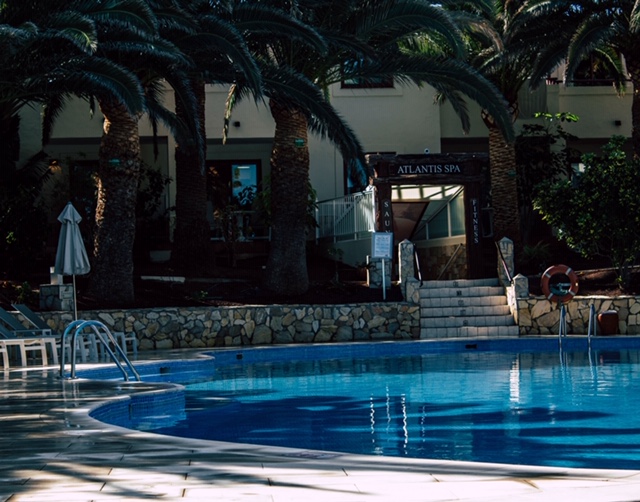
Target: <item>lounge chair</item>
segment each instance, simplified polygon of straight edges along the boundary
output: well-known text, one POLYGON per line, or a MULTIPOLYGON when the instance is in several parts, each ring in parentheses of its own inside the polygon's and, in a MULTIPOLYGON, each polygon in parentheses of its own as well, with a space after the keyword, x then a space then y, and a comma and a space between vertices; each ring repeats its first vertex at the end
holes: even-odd
POLYGON ((9 356, 7 347, 3 340, 0 340, 0 354, 2 355, 3 365, 3 369, 6 370, 10 369, 9 360, 9 356))
MULTIPOLYGON (((58 364, 58 356, 57 345, 59 345, 60 336, 56 337, 48 326, 45 328, 30 328, 26 327, 13 315, 0 307, 0 324, 4 324, 7 329, 3 334, 5 339, 13 337, 14 338, 29 340, 34 339, 42 339, 45 346, 50 346, 53 364, 58 364)), ((45 362, 46 358, 43 358, 43 365, 45 362)))
MULTIPOLYGON (((16 309, 30 324, 37 328, 44 329, 50 329, 46 322, 36 313, 32 311, 29 307, 23 304, 12 304, 12 307, 16 309)), ((113 332, 112 334, 115 338, 125 354, 127 353, 127 345, 129 341, 131 344, 133 353, 137 354, 138 341, 135 333, 113 332)), ((95 353, 97 350, 95 344, 95 338, 92 334, 84 343, 85 352, 81 352, 84 354, 88 349, 89 353, 95 353), (88 344, 92 344, 90 348, 88 344)), ((83 355, 83 362, 85 360, 83 355)))
MULTIPOLYGON (((56 338, 58 351, 60 347, 62 337, 62 333, 54 332, 52 329, 40 316, 31 310, 28 306, 21 304, 13 304, 12 307, 16 309, 23 318, 36 330, 43 332, 48 332, 56 338)), ((76 346, 81 356, 82 362, 85 362, 93 357, 97 358, 97 343, 95 337, 91 332, 78 337, 76 346)), ((70 352, 70 340, 67 340, 66 343, 68 352, 70 352)), ((0 318, 3 316, 0 311, 0 318)))
MULTIPOLYGON (((2 324, 0 324, 0 341, 5 350, 8 359, 8 351, 9 347, 15 347, 18 349, 22 366, 27 366, 27 351, 32 352, 40 352, 40 356, 42 361, 43 366, 48 365, 47 344, 51 345, 53 343, 54 364, 57 364, 57 353, 55 345, 55 338, 51 337, 19 337, 12 331, 7 328, 2 324)), ((5 369, 8 369, 8 360, 5 360, 5 369)), ((2 355, 4 359, 5 354, 2 355)))

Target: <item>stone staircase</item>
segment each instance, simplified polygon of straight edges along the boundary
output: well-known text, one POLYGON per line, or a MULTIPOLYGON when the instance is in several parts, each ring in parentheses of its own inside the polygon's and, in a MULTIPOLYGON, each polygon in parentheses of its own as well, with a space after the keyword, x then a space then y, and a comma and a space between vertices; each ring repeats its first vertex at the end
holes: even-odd
POLYGON ((425 281, 420 289, 421 321, 421 339, 430 339, 474 337, 519 337, 519 330, 510 311, 504 289, 496 279, 437 281, 425 281))

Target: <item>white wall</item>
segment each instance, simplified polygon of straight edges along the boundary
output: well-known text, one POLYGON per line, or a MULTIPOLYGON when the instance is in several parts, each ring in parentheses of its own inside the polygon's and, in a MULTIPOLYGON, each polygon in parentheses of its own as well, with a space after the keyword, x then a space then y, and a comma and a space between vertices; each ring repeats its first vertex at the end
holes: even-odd
MULTIPOLYGON (((422 153, 427 147, 433 154, 441 151, 441 139, 457 141, 464 146, 470 139, 469 145, 483 144, 487 136, 487 129, 481 119, 479 106, 469 100, 468 107, 472 130, 465 137, 460 122, 450 104, 434 105, 434 91, 431 87, 397 86, 392 89, 341 89, 338 84, 330 89, 331 102, 359 137, 366 152, 387 151, 402 154, 422 153)), ((232 116, 228 145, 221 145, 223 119, 227 90, 227 86, 207 86, 206 127, 209 143, 208 158, 241 159, 258 158, 262 161, 263 175, 269 174, 269 159, 275 126, 266 103, 247 99, 236 106, 232 116)), ((597 140, 606 139, 615 134, 631 135, 631 88, 624 97, 617 97, 611 87, 566 87, 562 85, 550 85, 543 90, 547 98, 534 105, 541 106, 544 101, 548 112, 570 112, 581 116, 578 124, 564 124, 565 129, 580 138, 597 140), (621 120, 622 126, 614 126, 614 120, 621 120)), ((71 101, 58 120, 52 137, 68 145, 65 152, 58 148, 56 155, 75 154, 99 143, 103 121, 99 109, 91 119, 87 102, 76 99, 71 101)), ((342 158, 334 146, 327 141, 311 135, 309 141, 311 160, 311 181, 320 200, 342 196, 345 190, 342 158)), ((22 111, 21 137, 23 158, 35 153, 40 145, 40 123, 39 110, 27 108, 22 111)), ((168 148, 161 162, 171 177, 175 178, 174 141, 170 134, 161 128, 158 134, 168 142, 168 148)), ((140 120, 140 136, 148 138, 153 134, 147 119, 140 120)), ((175 196, 175 185, 171 184, 166 202, 172 206, 175 196)), ((173 93, 169 91, 166 95, 168 106, 172 107, 173 93)), ((145 149, 145 162, 154 163, 151 154, 145 149)))

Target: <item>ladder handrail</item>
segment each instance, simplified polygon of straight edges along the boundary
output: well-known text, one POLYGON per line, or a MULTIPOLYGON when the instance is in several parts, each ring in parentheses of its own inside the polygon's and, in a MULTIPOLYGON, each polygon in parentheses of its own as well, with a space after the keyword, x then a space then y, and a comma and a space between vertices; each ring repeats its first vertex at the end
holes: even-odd
POLYGON ((71 369, 70 378, 76 378, 75 370, 76 358, 76 342, 77 336, 84 328, 91 328, 96 336, 121 372, 125 381, 129 381, 129 377, 121 362, 111 349, 109 342, 113 343, 120 357, 125 363, 133 374, 137 381, 141 381, 140 375, 134 367, 107 327, 102 322, 93 320, 88 321, 84 320, 76 320, 69 324, 62 335, 61 347, 60 370, 60 377, 64 378, 65 359, 66 349, 65 338, 73 330, 70 347, 71 355, 71 369), (107 340, 103 335, 106 334, 107 340), (103 332, 99 329, 102 328, 103 332))

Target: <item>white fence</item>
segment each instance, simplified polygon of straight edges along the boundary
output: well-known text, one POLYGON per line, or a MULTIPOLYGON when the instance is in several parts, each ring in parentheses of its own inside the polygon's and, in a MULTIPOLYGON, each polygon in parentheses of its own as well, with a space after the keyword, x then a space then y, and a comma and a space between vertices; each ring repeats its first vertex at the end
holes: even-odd
POLYGON ((367 234, 375 231, 375 196, 373 191, 366 191, 336 199, 317 202, 316 218, 318 226, 315 236, 319 239, 332 238, 334 242, 338 240, 358 239, 367 234))

